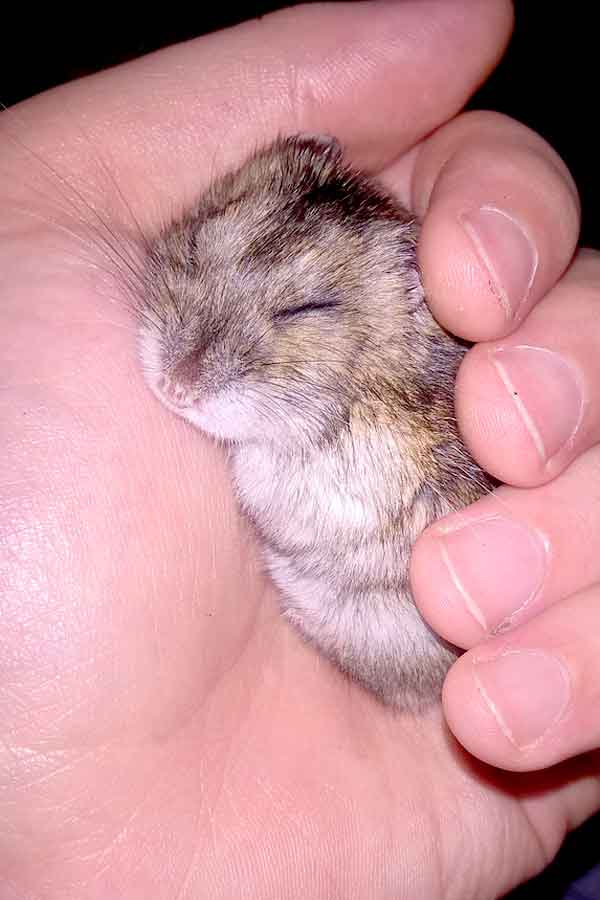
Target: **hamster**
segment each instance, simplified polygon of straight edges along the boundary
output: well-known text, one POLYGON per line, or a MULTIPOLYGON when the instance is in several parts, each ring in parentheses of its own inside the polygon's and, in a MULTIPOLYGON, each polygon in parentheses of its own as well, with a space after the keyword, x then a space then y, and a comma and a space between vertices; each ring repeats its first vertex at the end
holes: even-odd
POLYGON ((426 303, 417 263, 418 222, 370 178, 347 165, 336 139, 298 135, 278 139, 211 186, 188 213, 162 230, 150 246, 139 309, 140 357, 147 384, 167 408, 228 447, 239 506, 254 526, 268 571, 279 590, 283 614, 301 635, 344 672, 385 703, 401 711, 420 711, 439 698, 444 675, 458 652, 430 631, 412 601, 408 576, 410 552, 415 539, 432 520, 472 502, 494 486, 490 478, 472 461, 457 432, 453 402, 455 373, 467 347, 437 325, 426 303))

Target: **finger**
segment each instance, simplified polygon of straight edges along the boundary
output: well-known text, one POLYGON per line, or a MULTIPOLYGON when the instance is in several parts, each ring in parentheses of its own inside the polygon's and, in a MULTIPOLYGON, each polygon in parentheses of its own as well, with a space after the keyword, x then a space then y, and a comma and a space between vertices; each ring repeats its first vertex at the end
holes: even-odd
POLYGON ((151 196, 157 214, 194 194, 217 171, 223 171, 257 145, 281 132, 312 131, 334 133, 350 148, 353 158, 373 168, 384 164, 457 112, 500 58, 513 23, 509 0, 407 0, 393 3, 379 2, 320 4, 286 10, 155 54, 39 96, 17 108, 20 139, 66 171, 94 170, 98 158, 110 161, 125 188, 138 187, 131 200, 135 211, 148 207, 151 196), (76 122, 84 117, 85 136, 76 122))
POLYGON ((545 768, 566 759, 600 747, 600 585, 596 585, 555 605, 507 636, 492 638, 460 658, 449 674, 444 689, 444 709, 449 726, 460 742, 473 754, 484 761, 506 769, 521 771, 545 768))
POLYGON ((600 382, 600 253, 583 250, 562 280, 535 309, 517 331, 502 341, 474 347, 465 359, 459 374, 456 393, 459 424, 467 445, 481 464, 501 481, 522 486, 540 484, 556 476, 580 454, 600 440, 600 405, 597 399, 597 386, 600 382))
POLYGON ((429 303, 437 319, 452 332, 471 341, 497 339, 513 331, 535 305, 556 282, 569 263, 577 241, 580 222, 578 197, 572 178, 556 153, 537 135, 519 123, 496 113, 480 112, 461 115, 426 140, 414 158, 412 194, 414 208, 424 216, 420 257, 429 303))
POLYGON ((463 511, 447 517, 424 532, 414 548, 411 566, 411 578, 416 601, 422 613, 433 628, 449 641, 461 647, 473 647, 492 634, 520 627, 563 598, 600 581, 600 560, 597 537, 600 533, 600 446, 581 456, 566 472, 549 484, 527 490, 503 487, 463 511))

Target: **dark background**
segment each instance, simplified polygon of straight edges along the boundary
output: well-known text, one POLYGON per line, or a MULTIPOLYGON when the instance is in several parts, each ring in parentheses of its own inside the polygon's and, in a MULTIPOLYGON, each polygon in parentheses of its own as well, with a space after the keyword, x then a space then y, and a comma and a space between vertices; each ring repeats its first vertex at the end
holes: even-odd
MULTIPOLYGON (((592 18, 595 4, 585 0, 551 4, 545 0, 515 0, 516 24, 513 40, 501 65, 468 105, 472 108, 491 108, 515 117, 543 135, 562 156, 574 176, 583 200, 582 243, 600 248, 599 184, 594 167, 597 154, 596 141, 598 38, 592 18)), ((188 9, 178 4, 170 5, 166 19, 164 2, 158 5, 159 12, 147 10, 129 20, 121 19, 101 4, 87 4, 68 11, 52 5, 45 14, 26 9, 20 24, 18 10, 12 26, 5 21, 0 46, 0 101, 8 106, 52 86, 107 67, 173 43, 247 19, 293 3, 250 1, 242 5, 226 0, 221 0, 217 10, 197 2, 188 9)), ((570 883, 600 861, 600 821, 598 817, 570 837, 556 862, 542 876, 511 894, 511 900, 523 900, 538 896, 550 900, 562 900, 570 883)))

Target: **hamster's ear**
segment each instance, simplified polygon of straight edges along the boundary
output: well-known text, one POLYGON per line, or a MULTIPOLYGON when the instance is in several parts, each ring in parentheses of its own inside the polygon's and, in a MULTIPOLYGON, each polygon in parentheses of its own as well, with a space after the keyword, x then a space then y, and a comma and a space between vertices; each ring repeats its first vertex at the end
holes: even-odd
POLYGON ((326 156, 330 159, 337 160, 342 157, 342 147, 338 139, 333 136, 325 134, 299 133, 294 139, 298 146, 305 147, 310 150, 316 155, 322 156, 326 156))
POLYGON ((306 174, 309 167, 317 184, 324 184, 336 171, 342 163, 343 150, 341 144, 335 137, 321 134, 301 133, 285 139, 292 163, 292 171, 306 174))

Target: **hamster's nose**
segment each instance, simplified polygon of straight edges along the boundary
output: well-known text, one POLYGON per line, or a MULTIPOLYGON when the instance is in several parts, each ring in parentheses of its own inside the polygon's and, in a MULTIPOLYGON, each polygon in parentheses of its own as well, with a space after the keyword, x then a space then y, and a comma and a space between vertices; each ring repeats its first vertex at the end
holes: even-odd
POLYGON ((170 405, 180 408, 184 408, 189 405, 188 391, 181 384, 174 382, 167 376, 163 374, 158 377, 156 385, 158 391, 170 405))

